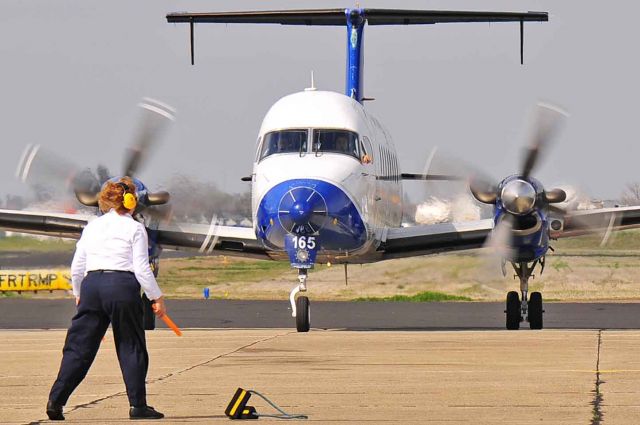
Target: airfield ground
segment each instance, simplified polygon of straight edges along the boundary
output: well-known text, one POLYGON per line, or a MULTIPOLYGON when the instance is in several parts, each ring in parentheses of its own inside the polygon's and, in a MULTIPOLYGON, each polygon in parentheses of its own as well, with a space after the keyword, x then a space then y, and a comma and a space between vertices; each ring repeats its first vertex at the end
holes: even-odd
MULTIPOLYGON (((228 423, 222 412, 238 386, 263 392, 288 412, 306 414, 313 423, 447 424, 458 423, 489 424, 640 424, 640 361, 637 354, 640 349, 640 332, 600 330, 403 332, 314 331, 301 335, 287 329, 245 329, 241 330, 186 330, 181 339, 168 331, 154 331, 148 335, 151 363, 148 378, 149 403, 168 415, 162 423, 228 423)), ((39 424, 45 420, 44 406, 60 360, 64 331, 6 331, 0 331, 0 421, 4 424, 39 424)), ((113 336, 109 333, 87 378, 71 398, 66 408, 67 424, 128 424, 126 396, 113 346, 113 336)), ((275 413, 267 404, 254 396, 250 402, 262 414, 275 413)), ((260 418, 261 423, 279 423, 276 419, 260 418)))
MULTIPOLYGON (((566 304, 548 305, 548 324, 565 326, 587 320, 594 329, 552 329, 512 332, 493 329, 502 323, 501 308, 483 303, 424 306, 450 330, 408 329, 399 324, 391 330, 315 329, 304 335, 282 327, 256 329, 268 319, 256 313, 244 329, 185 329, 183 338, 163 329, 148 333, 151 364, 148 377, 149 403, 168 415, 163 423, 228 423, 222 411, 238 386, 263 392, 289 412, 307 414, 310 422, 319 423, 548 424, 640 424, 640 330, 610 330, 631 325, 628 316, 636 304, 572 304, 584 312, 574 318, 566 304), (467 317, 476 310, 488 310, 496 315, 485 328, 442 322, 451 320, 439 306, 467 317)), ((506 291, 517 286, 513 280, 485 276, 484 257, 468 255, 443 255, 350 267, 349 285, 345 286, 343 268, 320 266, 309 279, 311 300, 374 297, 430 291, 466 296, 475 300, 502 300, 506 291)), ((550 255, 544 275, 534 281, 534 289, 543 289, 546 299, 595 300, 637 300, 640 296, 639 233, 631 233, 603 251, 595 251, 579 240, 556 250, 567 255, 550 255)), ((65 331, 25 323, 34 318, 27 314, 24 327, 32 330, 0 329, 0 424, 36 424, 45 422, 44 406, 60 360, 65 331)), ((213 297, 279 299, 278 314, 287 315, 282 306, 295 277, 286 265, 218 257, 163 260, 161 283, 172 298, 200 297, 203 286, 210 287, 213 297)), ((108 424, 129 423, 124 388, 109 331, 92 369, 67 406, 67 423, 108 424)), ((371 323, 390 324, 388 308, 377 308, 380 318, 366 316, 371 323)), ((262 413, 275 413, 267 404, 253 397, 251 403, 262 413)), ((16 258, 14 245, 1 256, 2 266, 16 258)), ((6 314, 19 303, 7 298, 0 305, 6 314)), ((69 311, 60 323, 67 323, 73 309, 71 301, 59 300, 69 311)), ((29 298, 69 296, 58 293, 20 296, 29 298)), ((276 423, 281 421, 262 417, 260 422, 276 423)), ((397 306, 407 313, 411 308, 406 304, 397 306)), ((314 308, 318 323, 322 308, 314 308)), ((215 313, 222 314, 214 300, 215 313)))

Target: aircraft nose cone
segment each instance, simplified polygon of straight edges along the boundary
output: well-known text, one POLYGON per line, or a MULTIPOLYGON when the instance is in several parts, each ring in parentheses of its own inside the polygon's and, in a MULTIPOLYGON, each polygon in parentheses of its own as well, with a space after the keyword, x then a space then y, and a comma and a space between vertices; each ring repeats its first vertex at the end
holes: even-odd
POLYGON ((308 222, 310 217, 312 213, 312 209, 308 202, 302 201, 297 202, 293 203, 289 210, 290 215, 292 220, 297 224, 304 224, 308 222))
POLYGON ((291 189, 281 198, 279 206, 279 220, 281 225, 287 232, 297 234, 312 234, 318 231, 324 226, 328 211, 324 198, 314 189, 309 187, 296 187, 291 189))

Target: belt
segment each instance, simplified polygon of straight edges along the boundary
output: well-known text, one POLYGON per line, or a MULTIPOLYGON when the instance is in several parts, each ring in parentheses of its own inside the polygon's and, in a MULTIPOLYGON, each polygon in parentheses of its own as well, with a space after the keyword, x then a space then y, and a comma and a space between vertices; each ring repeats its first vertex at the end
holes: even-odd
POLYGON ((98 270, 92 270, 87 272, 87 274, 96 273, 123 273, 134 274, 133 272, 124 270, 116 270, 104 269, 100 269, 98 270))

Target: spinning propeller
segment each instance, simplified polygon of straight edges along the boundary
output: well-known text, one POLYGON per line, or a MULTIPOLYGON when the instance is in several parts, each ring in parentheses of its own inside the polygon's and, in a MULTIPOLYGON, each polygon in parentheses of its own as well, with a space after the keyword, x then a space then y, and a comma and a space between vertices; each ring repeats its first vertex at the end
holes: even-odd
MULTIPOLYGON (((563 189, 558 188, 546 191, 540 182, 531 176, 535 168, 540 162, 554 141, 568 114, 556 106, 541 103, 537 106, 533 130, 525 150, 523 159, 519 173, 505 178, 497 185, 478 178, 471 178, 469 188, 475 199, 482 203, 495 205, 495 211, 496 225, 487 243, 505 259, 514 260, 516 255, 513 242, 515 237, 524 237, 538 232, 543 224, 539 211, 547 212, 551 204, 563 203, 568 195, 563 189)), ((527 255, 520 253, 520 260, 528 261, 527 255)))
MULTIPOLYGON (((98 207, 98 198, 102 185, 111 177, 105 167, 98 167, 98 172, 94 173, 89 169, 80 167, 39 145, 29 145, 24 152, 16 174, 19 179, 29 184, 37 190, 49 193, 47 197, 54 198, 73 191, 78 201, 85 206, 98 207)), ((145 98, 139 105, 141 109, 141 116, 133 142, 126 152, 122 176, 111 178, 118 179, 123 176, 130 176, 136 184, 138 199, 138 205, 143 208, 150 206, 167 204, 170 197, 168 192, 164 191, 152 192, 148 191, 145 185, 135 177, 145 160, 157 146, 161 138, 175 118, 175 110, 167 105, 152 99, 145 98)))
MULTIPOLYGON (((474 197, 480 202, 487 204, 494 204, 498 198, 502 198, 505 208, 513 214, 521 215, 530 212, 537 200, 536 191, 530 181, 532 172, 543 156, 548 150, 556 135, 562 126, 568 114, 561 109, 549 104, 539 103, 537 107, 535 125, 529 143, 526 147, 520 173, 515 176, 519 177, 506 184, 506 178, 499 186, 480 179, 472 178, 470 184, 470 189, 474 197)), ((550 191, 542 191, 541 202, 552 203, 560 203, 566 199, 566 193, 561 189, 554 189, 550 191)))

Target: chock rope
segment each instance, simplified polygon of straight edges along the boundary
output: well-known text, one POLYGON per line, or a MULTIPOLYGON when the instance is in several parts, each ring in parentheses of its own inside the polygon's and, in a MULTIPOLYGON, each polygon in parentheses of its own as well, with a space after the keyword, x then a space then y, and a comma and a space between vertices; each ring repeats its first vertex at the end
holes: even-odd
POLYGON ((254 390, 248 390, 248 392, 255 395, 260 397, 281 414, 277 415, 263 414, 258 414, 258 417, 267 417, 281 419, 308 419, 308 416, 303 414, 291 414, 286 412, 262 394, 254 390))

